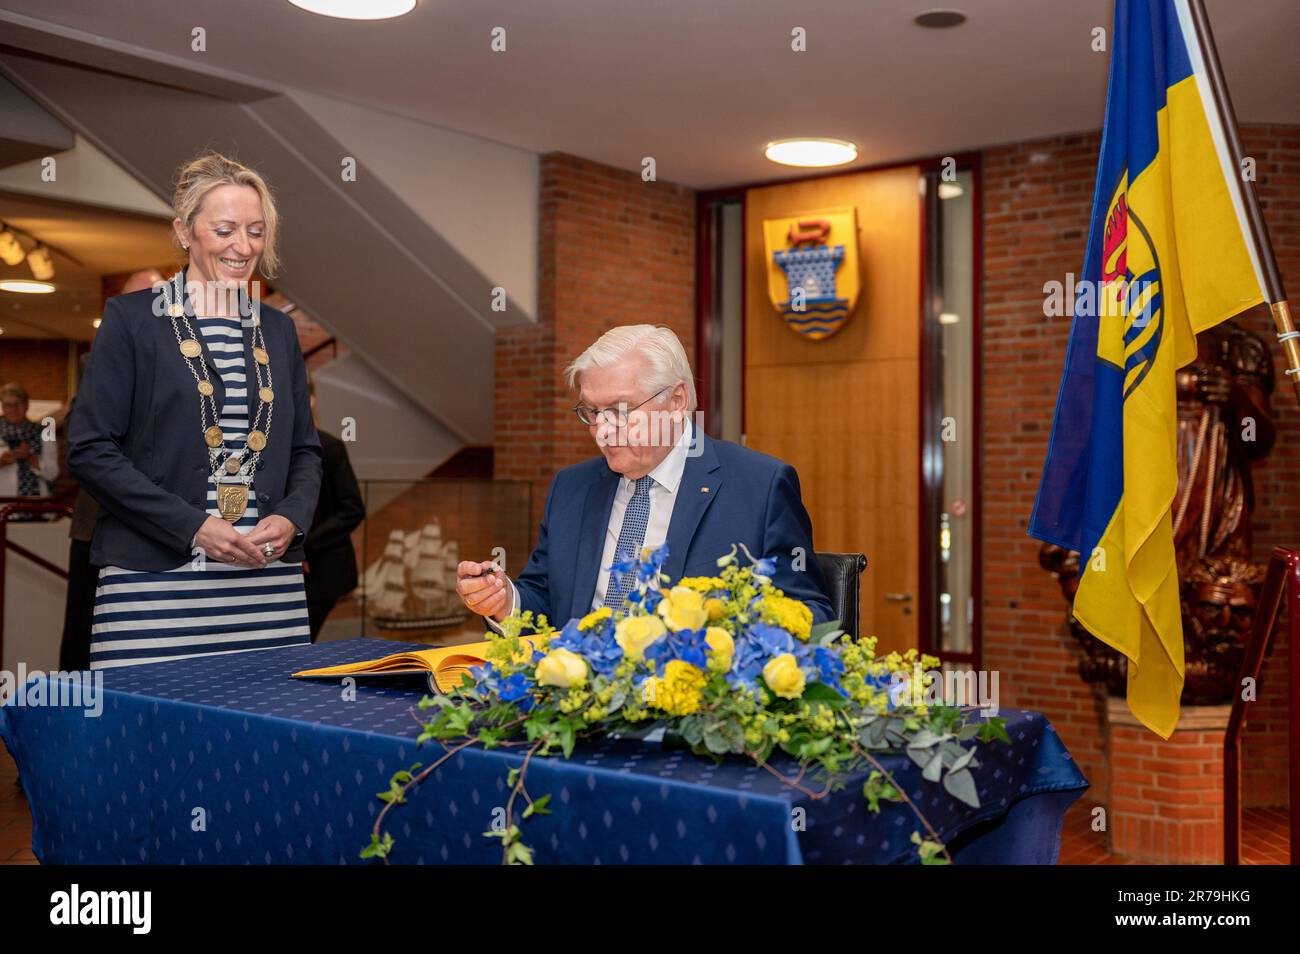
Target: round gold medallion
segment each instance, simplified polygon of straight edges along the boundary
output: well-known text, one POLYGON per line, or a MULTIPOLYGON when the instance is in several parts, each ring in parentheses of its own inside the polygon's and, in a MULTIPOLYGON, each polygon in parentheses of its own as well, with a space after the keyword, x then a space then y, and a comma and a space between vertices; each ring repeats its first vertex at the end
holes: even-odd
POLYGON ((214 388, 210 381, 204 380, 197 381, 197 388, 200 394, 204 396, 211 396, 214 392, 214 388))
POLYGON ((173 303, 168 306, 167 311, 170 317, 178 318, 184 315, 184 309, 182 305, 178 303, 173 303))
POLYGON ((253 354, 256 361, 264 366, 269 364, 269 356, 265 349, 258 347, 253 347, 253 354))
POLYGON ((254 429, 248 434, 247 441, 247 446, 257 453, 266 447, 267 440, 266 436, 262 431, 254 429))
POLYGON ((226 461, 225 466, 226 472, 232 475, 238 473, 242 462, 237 457, 231 457, 226 461))
POLYGON ((274 391, 269 387, 262 387, 259 391, 259 397, 263 403, 271 403, 274 399, 274 391))
POLYGON ((182 341, 180 345, 180 350, 183 356, 187 358, 193 358, 198 357, 201 353, 201 347, 198 341, 192 338, 187 338, 182 341))
POLYGON ((224 439, 224 434, 219 426, 213 425, 204 430, 204 438, 207 445, 214 448, 222 446, 224 439))

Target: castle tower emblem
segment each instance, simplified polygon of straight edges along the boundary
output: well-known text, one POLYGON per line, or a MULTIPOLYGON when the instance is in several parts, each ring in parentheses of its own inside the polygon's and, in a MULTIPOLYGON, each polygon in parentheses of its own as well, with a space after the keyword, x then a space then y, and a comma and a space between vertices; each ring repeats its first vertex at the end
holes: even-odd
POLYGON ((807 340, 820 340, 840 330, 853 312, 860 290, 860 272, 855 208, 850 207, 764 221, 768 268, 769 296, 776 311, 791 329, 807 340))

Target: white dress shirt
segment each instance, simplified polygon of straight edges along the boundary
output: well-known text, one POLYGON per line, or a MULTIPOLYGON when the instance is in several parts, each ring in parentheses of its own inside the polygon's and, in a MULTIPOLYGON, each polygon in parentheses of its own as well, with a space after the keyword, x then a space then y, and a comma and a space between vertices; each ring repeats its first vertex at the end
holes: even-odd
MULTIPOLYGON (((664 459, 649 475, 653 481, 649 489, 650 510, 643 547, 654 549, 665 543, 692 439, 692 425, 688 419, 680 438, 664 459)), ((604 544, 591 610, 602 607, 610 576, 610 567, 614 561, 617 544, 625 513, 635 491, 635 481, 621 476, 605 531, 604 544)), ((511 615, 518 605, 518 595, 511 580, 511 602, 505 615, 511 615)), ((489 618, 488 622, 496 628, 496 622, 489 618)))
MULTIPOLYGON (((34 457, 27 462, 37 474, 41 496, 50 496, 52 484, 59 474, 59 462, 57 440, 42 440, 32 449, 34 457)), ((18 496, 18 461, 0 467, 0 497, 18 496)), ((0 444, 0 450, 8 450, 7 445, 0 444)))

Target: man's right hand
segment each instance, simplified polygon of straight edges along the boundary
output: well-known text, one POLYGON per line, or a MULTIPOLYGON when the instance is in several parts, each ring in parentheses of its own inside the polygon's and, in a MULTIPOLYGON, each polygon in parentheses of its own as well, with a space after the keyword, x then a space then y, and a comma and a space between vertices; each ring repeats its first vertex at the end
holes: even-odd
POLYGON ((464 561, 458 564, 456 590, 467 608, 479 615, 491 618, 499 622, 512 610, 512 587, 506 575, 491 561, 478 562, 464 561))
POLYGON ((205 557, 219 562, 254 568, 260 568, 267 565, 267 558, 257 546, 251 543, 229 522, 217 516, 209 515, 196 534, 194 546, 202 551, 205 557))

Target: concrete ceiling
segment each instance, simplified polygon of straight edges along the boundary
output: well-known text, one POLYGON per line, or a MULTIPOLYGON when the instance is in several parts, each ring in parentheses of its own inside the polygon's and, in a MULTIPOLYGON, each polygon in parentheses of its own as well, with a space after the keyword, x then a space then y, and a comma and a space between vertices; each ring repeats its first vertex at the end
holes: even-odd
MULTIPOLYGON (((421 0, 413 14, 389 22, 341 21, 305 13, 284 0, 185 0, 127 6, 94 0, 0 0, 2 9, 105 37, 250 82, 315 91, 540 152, 560 150, 632 170, 653 155, 660 178, 701 189, 789 176, 760 156, 766 141, 800 134, 852 139, 861 147, 860 165, 950 153, 1005 142, 1098 128, 1102 117, 1108 56, 1091 50, 1093 29, 1110 26, 1112 0, 951 0, 970 20, 954 30, 924 30, 911 21, 935 0, 656 0, 613 4, 584 0, 421 0), (792 28, 806 29, 808 53, 790 52, 792 28), (206 52, 191 52, 191 34, 198 26, 206 30, 206 52), (492 28, 505 28, 506 53, 490 50, 492 28)), ((1293 0, 1206 0, 1240 120, 1300 123, 1300 60, 1291 49, 1300 33, 1300 4, 1293 0)))
MULTIPOLYGON (((56 292, 44 296, 0 291, 0 326, 5 338, 47 338, 89 340, 93 337, 93 319, 100 317, 103 302, 101 276, 129 272, 174 261, 170 222, 145 216, 0 192, 0 220, 32 234, 57 250, 54 256, 56 292)), ((25 263, 10 267, 0 262, 0 279, 29 279, 33 276, 25 263)), ((30 249, 31 241, 23 238, 24 247, 30 249)))

